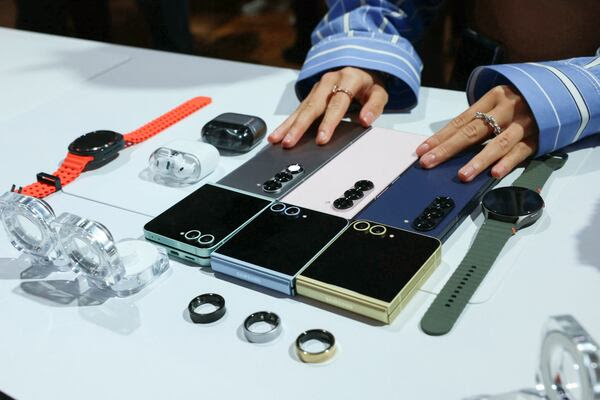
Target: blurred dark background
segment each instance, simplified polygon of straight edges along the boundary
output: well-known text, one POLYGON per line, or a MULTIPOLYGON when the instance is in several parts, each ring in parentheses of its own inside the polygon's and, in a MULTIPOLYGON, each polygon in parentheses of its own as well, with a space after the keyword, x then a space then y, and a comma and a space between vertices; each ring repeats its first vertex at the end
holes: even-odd
MULTIPOLYGON (((325 0, 0 0, 0 26, 30 30, 148 48, 283 67, 299 68, 310 45, 310 34, 326 11, 325 0)), ((443 2, 416 48, 424 63, 422 85, 463 90, 470 71, 477 65, 507 62, 542 61, 594 54, 600 43, 600 30, 596 29, 600 16, 600 4, 598 0, 457 0, 443 2)))

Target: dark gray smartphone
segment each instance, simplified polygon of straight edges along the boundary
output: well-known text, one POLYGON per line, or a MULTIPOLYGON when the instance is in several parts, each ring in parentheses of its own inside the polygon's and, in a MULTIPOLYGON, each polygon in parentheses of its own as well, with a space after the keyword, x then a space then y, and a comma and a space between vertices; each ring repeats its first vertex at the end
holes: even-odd
POLYGON ((255 156, 219 181, 218 184, 275 199, 279 198, 296 186, 369 130, 355 123, 341 121, 330 142, 325 145, 317 145, 315 141, 318 124, 314 124, 303 136, 295 147, 286 150, 280 145, 269 145, 255 156))

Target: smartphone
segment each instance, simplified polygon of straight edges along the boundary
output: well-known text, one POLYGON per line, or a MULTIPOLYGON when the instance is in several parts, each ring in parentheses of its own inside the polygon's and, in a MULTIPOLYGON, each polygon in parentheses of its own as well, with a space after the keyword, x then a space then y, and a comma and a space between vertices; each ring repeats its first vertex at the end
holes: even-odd
POLYGON ((275 202, 261 213, 211 255, 211 264, 213 271, 263 286, 288 295, 295 295, 295 277, 311 259, 344 229, 348 223, 346 219, 280 202, 275 202))
POLYGON ((481 173, 470 182, 464 183, 459 180, 457 174, 459 169, 474 157, 482 148, 475 148, 462 153, 432 169, 424 169, 416 161, 405 171, 383 192, 357 215, 357 219, 364 219, 397 227, 437 238, 444 242, 463 219, 471 213, 479 203, 481 196, 498 181, 490 175, 489 169, 481 173))
POLYGON ((301 272, 296 281, 296 289, 298 294, 386 323, 391 323, 412 296, 440 263, 441 257, 441 242, 437 239, 427 236, 364 220, 357 220, 350 225, 333 241, 301 272))
POLYGON ((318 124, 313 124, 296 145, 290 149, 285 149, 280 145, 268 145, 251 159, 217 182, 221 185, 275 199, 279 199, 334 157, 350 144, 361 136, 369 129, 354 123, 342 121, 337 128, 330 142, 325 145, 317 145, 315 140, 318 124))
POLYGON ((213 184, 206 184, 149 222, 144 227, 144 235, 147 240, 157 243, 166 247, 170 255, 205 266, 210 265, 210 254, 243 226, 272 203, 271 199, 265 198, 236 191, 213 184))
POLYGON ((375 127, 358 139, 337 156, 283 197, 282 201, 303 207, 351 219, 418 158, 414 150, 424 140, 424 136, 375 127))

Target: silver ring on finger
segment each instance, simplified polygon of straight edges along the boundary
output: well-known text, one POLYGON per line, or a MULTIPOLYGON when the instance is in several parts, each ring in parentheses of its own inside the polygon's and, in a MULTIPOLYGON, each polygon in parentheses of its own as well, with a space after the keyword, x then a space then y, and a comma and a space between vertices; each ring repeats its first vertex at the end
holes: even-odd
POLYGON ((492 131, 495 136, 497 136, 502 133, 503 130, 499 125, 494 117, 488 114, 481 112, 476 112, 474 116, 475 119, 480 119, 482 120, 492 128, 492 131))
POLYGON ((334 85, 332 90, 331 94, 334 95, 340 92, 346 94, 348 97, 349 95, 350 100, 353 100, 354 96, 353 92, 351 90, 340 87, 338 85, 334 85))

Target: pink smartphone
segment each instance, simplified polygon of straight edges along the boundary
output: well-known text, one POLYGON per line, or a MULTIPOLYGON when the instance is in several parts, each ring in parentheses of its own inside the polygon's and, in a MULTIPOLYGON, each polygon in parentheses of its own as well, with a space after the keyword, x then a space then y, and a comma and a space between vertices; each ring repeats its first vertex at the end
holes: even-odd
POLYGON ((374 127, 319 170, 283 197, 281 201, 298 206, 347 218, 351 218, 355 215, 370 202, 417 159, 415 149, 424 140, 424 136, 374 127))

